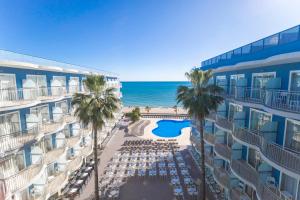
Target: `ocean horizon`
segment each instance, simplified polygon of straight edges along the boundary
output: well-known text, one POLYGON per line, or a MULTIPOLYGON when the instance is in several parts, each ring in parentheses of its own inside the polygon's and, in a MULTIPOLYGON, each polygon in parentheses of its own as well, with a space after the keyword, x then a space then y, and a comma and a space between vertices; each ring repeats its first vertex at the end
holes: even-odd
POLYGON ((181 85, 189 85, 189 82, 185 81, 123 81, 122 84, 122 88, 121 90, 123 95, 122 100, 124 106, 139 106, 143 107, 147 106, 152 107, 173 107, 176 103, 176 95, 177 87, 181 85))

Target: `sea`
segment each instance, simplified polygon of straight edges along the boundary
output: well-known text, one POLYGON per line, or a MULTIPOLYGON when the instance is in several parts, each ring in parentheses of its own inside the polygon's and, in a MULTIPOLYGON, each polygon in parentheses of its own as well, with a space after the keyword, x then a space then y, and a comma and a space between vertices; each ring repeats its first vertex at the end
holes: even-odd
POLYGON ((144 106, 155 107, 172 107, 176 105, 176 93, 178 86, 183 85, 188 86, 190 82, 122 82, 122 88, 121 90, 123 95, 122 100, 124 106, 139 106, 146 107, 144 106))

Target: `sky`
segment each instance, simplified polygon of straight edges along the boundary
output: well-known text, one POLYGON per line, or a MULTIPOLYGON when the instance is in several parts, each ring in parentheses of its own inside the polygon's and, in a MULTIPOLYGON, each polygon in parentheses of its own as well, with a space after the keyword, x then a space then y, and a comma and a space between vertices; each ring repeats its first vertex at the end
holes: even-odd
POLYGON ((26 54, 118 73, 122 81, 178 81, 185 80, 184 73, 194 66, 199 66, 201 61, 293 26, 300 24, 300 0, 104 0, 98 1, 90 0, 0 0, 0 49, 26 54))

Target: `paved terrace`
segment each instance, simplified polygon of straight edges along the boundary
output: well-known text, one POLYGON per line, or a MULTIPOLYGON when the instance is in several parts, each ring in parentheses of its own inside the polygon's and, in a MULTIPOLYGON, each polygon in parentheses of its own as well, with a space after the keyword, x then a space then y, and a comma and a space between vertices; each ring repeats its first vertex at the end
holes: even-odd
MULTIPOLYGON (((134 178, 130 178, 121 188, 120 193, 120 199, 123 200, 166 200, 170 199, 171 200, 176 199, 173 194, 173 190, 170 184, 170 180, 152 179, 146 178, 142 180, 134 178)), ((107 144, 100 157, 100 163, 98 167, 99 173, 99 181, 103 176, 105 168, 116 152, 121 148, 123 143, 127 140, 136 140, 140 138, 136 136, 130 136, 123 131, 125 130, 118 130, 112 137, 107 144)), ((180 149, 184 158, 191 175, 194 181, 198 182, 197 177, 201 177, 198 169, 192 158, 188 152, 185 146, 181 146, 180 149)), ((79 196, 74 199, 78 200, 85 200, 90 199, 94 192, 94 178, 92 173, 91 178, 83 188, 79 196)))

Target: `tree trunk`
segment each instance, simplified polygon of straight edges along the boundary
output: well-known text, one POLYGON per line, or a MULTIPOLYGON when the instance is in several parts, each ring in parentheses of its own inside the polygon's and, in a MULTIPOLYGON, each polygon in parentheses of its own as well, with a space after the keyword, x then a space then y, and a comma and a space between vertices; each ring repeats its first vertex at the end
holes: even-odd
POLYGON ((200 119, 200 141, 201 145, 200 143, 201 153, 201 171, 202 187, 202 200, 205 200, 206 198, 206 182, 205 175, 206 177, 205 170, 205 159, 204 142, 204 120, 202 119, 200 119))
POLYGON ((97 139, 97 128, 94 128, 94 144, 93 148, 94 160, 94 177, 95 183, 94 181, 95 187, 95 200, 100 200, 99 193, 98 172, 98 156, 97 139))

